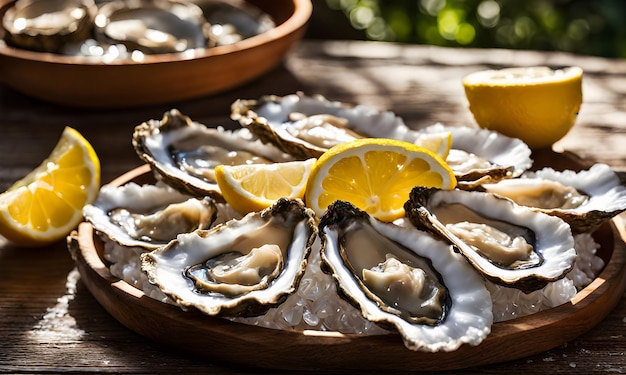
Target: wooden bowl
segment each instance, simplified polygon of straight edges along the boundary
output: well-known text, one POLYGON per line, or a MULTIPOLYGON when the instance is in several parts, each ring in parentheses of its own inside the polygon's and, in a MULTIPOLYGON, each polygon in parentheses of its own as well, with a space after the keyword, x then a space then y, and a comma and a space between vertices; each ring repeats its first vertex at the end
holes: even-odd
MULTIPOLYGON (((103 244, 89 223, 82 222, 77 231, 68 237, 68 245, 84 283, 101 305, 116 319, 130 329, 175 351, 230 364, 282 370, 371 370, 402 371, 418 369, 422 371, 452 370, 514 360, 549 350, 573 339, 595 326, 614 308, 621 299, 626 288, 626 233, 620 218, 616 217, 595 232, 594 237, 601 247, 598 254, 605 262, 605 267, 595 280, 575 296, 569 303, 524 317, 494 324, 490 335, 477 347, 464 345, 454 352, 433 353, 417 352, 406 349, 397 334, 370 336, 313 331, 285 331, 252 326, 204 315, 196 311, 184 312, 177 307, 154 300, 129 284, 113 276, 103 260, 103 244)), ((116 179, 112 184, 121 185, 127 182, 150 183, 154 181, 149 167, 144 165, 116 179)), ((563 155, 550 152, 547 160, 565 165, 573 161, 563 155)))
MULTIPOLYGON (((68 106, 87 108, 116 108, 168 103, 199 97, 232 88, 250 81, 276 66, 286 54, 302 37, 312 12, 312 0, 245 0, 271 15, 276 25, 274 29, 230 45, 199 50, 192 58, 181 54, 146 55, 144 62, 91 62, 85 57, 36 52, 10 47, 0 40, 0 82, 17 91, 36 98, 68 106)), ((0 0, 0 17, 12 3, 4 0, 0 0)), ((0 25, 0 36, 5 33, 0 25)))

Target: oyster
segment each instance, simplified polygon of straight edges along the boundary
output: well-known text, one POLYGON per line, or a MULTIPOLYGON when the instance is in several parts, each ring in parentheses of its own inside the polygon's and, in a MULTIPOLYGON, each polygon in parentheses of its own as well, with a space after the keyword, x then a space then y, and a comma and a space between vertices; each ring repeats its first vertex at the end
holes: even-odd
POLYGON ((231 117, 243 126, 248 128, 264 142, 273 144, 298 159, 317 157, 336 144, 363 137, 379 137, 398 138, 408 130, 402 119, 391 112, 381 112, 363 105, 352 106, 338 101, 330 101, 321 96, 307 96, 301 93, 281 97, 272 95, 263 97, 258 100, 237 100, 231 106, 231 117))
POLYGON ((82 42, 90 37, 93 29, 92 23, 97 9, 94 1, 84 0, 17 0, 5 13, 2 20, 5 33, 4 38, 8 45, 20 48, 42 52, 60 53, 66 44, 82 42))
POLYGON ((210 47, 215 43, 207 32, 209 26, 207 23, 201 8, 194 4, 183 0, 116 0, 101 5, 95 18, 95 26, 94 33, 97 40, 103 43, 125 45, 128 50, 137 50, 146 54, 175 53, 191 49, 210 47))
POLYGON ((96 230, 122 246, 135 247, 152 250, 167 243, 179 234, 189 232, 198 229, 207 229, 211 227, 216 219, 218 210, 214 201, 210 197, 198 198, 185 195, 166 186, 140 185, 131 182, 119 187, 108 185, 102 186, 95 202, 83 208, 83 214, 86 220, 90 222, 96 230))
POLYGON ((154 172, 167 184, 181 191, 200 196, 209 195, 222 200, 214 175, 214 167, 220 164, 268 163, 292 160, 290 157, 271 145, 266 145, 252 137, 246 129, 235 131, 228 131, 221 128, 211 128, 193 121, 175 108, 164 114, 162 120, 151 120, 136 126, 133 136, 133 145, 140 158, 150 165, 154 172))
POLYGON ((402 119, 390 111, 381 112, 364 105, 353 106, 341 102, 328 100, 321 96, 307 96, 301 93, 283 96, 265 96, 257 100, 238 100, 231 105, 231 117, 243 126, 248 128, 264 142, 271 143, 300 159, 317 157, 336 144, 364 137, 381 137, 416 143, 421 138, 434 133, 452 133, 452 149, 446 161, 451 166, 460 185, 468 187, 518 176, 532 165, 531 152, 530 148, 520 140, 505 136, 493 131, 464 127, 449 127, 438 124, 419 130, 413 130, 407 127, 402 119))
POLYGON ((455 127, 436 124, 420 130, 422 132, 431 133, 452 132, 452 147, 446 161, 454 172, 460 188, 470 189, 486 183, 490 183, 519 176, 532 166, 531 150, 524 142, 518 139, 505 136, 497 132, 485 129, 481 129, 462 126, 455 127))
POLYGON ((272 206, 260 212, 251 213, 239 220, 233 220, 209 230, 201 230, 181 235, 167 245, 151 252, 142 254, 142 270, 148 275, 148 279, 183 308, 194 307, 206 314, 214 316, 253 316, 262 314, 270 308, 281 303, 297 289, 300 280, 305 271, 308 257, 317 232, 313 212, 297 200, 280 199, 272 206))
POLYGON ((215 40, 216 45, 229 45, 265 32, 270 30, 276 26, 271 17, 260 9, 249 2, 245 1, 240 1, 236 2, 220 0, 192 0, 192 2, 198 5, 203 11, 206 19, 210 25, 210 31, 215 40))
POLYGON ((519 289, 527 293, 542 288, 549 282, 555 281, 565 276, 573 266, 576 256, 573 237, 569 225, 559 218, 534 211, 526 207, 519 206, 512 201, 489 193, 457 190, 443 190, 415 187, 405 205, 406 216, 417 227, 433 231, 451 243, 486 277, 495 283, 519 289))
POLYGON ((510 198, 518 204, 529 207, 534 210, 560 217, 567 222, 575 233, 591 232, 608 220, 626 210, 626 187, 620 174, 613 171, 608 165, 599 163, 586 170, 578 172, 570 170, 560 172, 550 168, 545 168, 535 172, 528 172, 518 179, 513 179, 492 184, 481 185, 482 190, 510 198))
POLYGON ((493 318, 491 299, 483 280, 462 256, 453 252, 450 246, 427 233, 408 227, 378 221, 347 202, 335 201, 320 220, 319 229, 322 241, 321 258, 323 270, 332 273, 341 294, 359 308, 365 318, 400 332, 406 347, 410 349, 433 352, 455 350, 464 343, 478 345, 490 332, 493 318))

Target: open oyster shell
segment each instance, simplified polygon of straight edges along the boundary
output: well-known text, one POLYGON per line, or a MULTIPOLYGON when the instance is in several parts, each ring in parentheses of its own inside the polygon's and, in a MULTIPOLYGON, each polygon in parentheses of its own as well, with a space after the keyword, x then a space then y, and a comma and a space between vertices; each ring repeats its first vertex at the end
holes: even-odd
POLYGON ((563 277, 572 269, 576 256, 573 237, 569 225, 559 218, 535 211, 523 206, 519 206, 512 201, 489 193, 458 190, 442 190, 417 187, 412 190, 405 206, 406 216, 417 227, 432 231, 453 244, 469 261, 478 270, 487 278, 495 283, 519 289, 527 293, 542 288, 549 282, 555 281, 563 277))
POLYGON ((20 48, 42 52, 60 53, 66 44, 82 42, 90 37, 93 29, 93 20, 97 11, 95 3, 89 0, 17 0, 5 13, 2 20, 5 33, 4 38, 8 45, 20 48))
POLYGON ((322 96, 307 96, 301 93, 281 97, 272 95, 264 96, 257 100, 248 100, 240 99, 231 104, 231 117, 259 137, 262 141, 273 144, 298 159, 317 157, 334 145, 361 137, 379 137, 398 138, 408 130, 402 119, 391 112, 381 112, 363 105, 350 105, 337 101, 330 101, 322 96))
POLYGON ((183 308, 193 307, 211 316, 253 316, 262 314, 270 308, 279 304, 297 289, 300 280, 305 271, 308 257, 317 233, 313 212, 297 200, 280 199, 272 206, 260 212, 251 213, 239 220, 233 220, 209 230, 201 230, 181 235, 167 245, 151 252, 142 254, 142 270, 148 275, 148 279, 183 308))
POLYGON ((455 350, 463 344, 478 345, 490 332, 493 319, 491 299, 483 280, 462 256, 452 251, 451 246, 422 231, 389 223, 380 222, 347 202, 335 201, 321 219, 319 227, 322 242, 321 257, 323 270, 331 272, 341 294, 359 308, 365 318, 389 328, 394 328, 401 334, 406 347, 410 349, 431 352, 455 350))
POLYGON ((109 185, 103 185, 96 200, 83 208, 83 214, 86 220, 92 224, 96 231, 123 246, 132 247, 139 247, 149 250, 153 250, 168 243, 179 234, 189 232, 198 229, 207 229, 211 227, 216 219, 218 210, 214 201, 210 197, 198 198, 183 194, 166 186, 140 185, 131 182, 120 187, 109 185))
POLYGON ((135 129, 132 141, 136 152, 140 158, 150 165, 156 175, 169 185, 181 191, 200 196, 209 195, 218 200, 222 200, 213 172, 214 167, 220 164, 231 165, 235 164, 280 162, 292 160, 292 158, 271 145, 267 145, 256 139, 245 129, 230 131, 219 128, 211 128, 193 121, 175 108, 164 114, 162 120, 150 120, 139 125, 135 129))
POLYGON ((209 24, 212 37, 215 39, 216 45, 227 45, 235 43, 239 41, 265 32, 270 30, 276 26, 271 16, 249 2, 245 1, 203 0, 191 0, 203 10, 205 17, 209 24))
POLYGON ((137 50, 146 54, 175 53, 191 49, 212 47, 215 43, 209 32, 209 28, 201 8, 194 4, 183 0, 118 0, 105 3, 99 7, 95 20, 94 33, 97 41, 107 44, 121 44, 126 46, 129 51, 137 50))
POLYGON ((623 176, 615 172, 607 165, 598 163, 588 169, 579 172, 568 170, 559 172, 551 168, 546 168, 533 172, 527 172, 520 178, 480 186, 483 190, 504 196, 513 200, 518 204, 526 206, 537 211, 560 217, 569 224, 575 233, 591 232, 608 220, 626 210, 626 187, 623 176))
POLYGON ((351 105, 337 101, 331 101, 321 96, 307 96, 301 93, 281 97, 277 96, 264 96, 257 100, 237 100, 231 106, 231 117, 243 126, 248 128, 264 142, 271 143, 299 159, 317 157, 334 145, 357 138, 368 137, 390 138, 410 142, 415 142, 426 133, 452 132, 452 149, 447 160, 460 184, 466 187, 472 187, 482 183, 487 183, 518 176, 532 165, 531 152, 530 148, 520 140, 508 137, 494 131, 465 127, 449 127, 438 124, 419 130, 413 130, 406 126, 402 118, 389 111, 382 112, 364 105, 351 105))
POLYGON ((446 161, 454 172, 460 188, 470 189, 485 183, 490 183, 519 176, 531 167, 533 163, 531 156, 532 151, 524 142, 516 138, 512 138, 491 130, 460 126, 446 126, 439 123, 420 130, 420 132, 435 133, 452 132, 452 147, 446 161))

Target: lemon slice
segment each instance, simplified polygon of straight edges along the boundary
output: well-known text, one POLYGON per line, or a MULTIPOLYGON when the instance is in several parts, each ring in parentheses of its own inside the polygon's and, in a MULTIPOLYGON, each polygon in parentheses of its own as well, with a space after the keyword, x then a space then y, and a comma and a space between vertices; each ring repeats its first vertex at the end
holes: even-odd
POLYGON ((420 134, 418 138, 414 142, 414 144, 427 149, 433 152, 445 160, 447 157, 450 151, 452 143, 452 133, 448 131, 441 131, 443 132, 424 133, 420 134))
POLYGON ((409 193, 414 186, 421 186, 451 189, 457 185, 453 172, 443 159, 431 151, 408 142, 377 138, 365 138, 341 144, 333 147, 320 156, 309 177, 305 197, 307 205, 315 211, 317 215, 322 215, 330 204, 337 200, 345 200, 374 216, 382 220, 391 221, 404 215, 403 205, 409 197, 409 193))
POLYGON ((306 183, 316 159, 312 158, 304 161, 299 161, 269 164, 220 165, 215 168, 215 174, 217 183, 225 200, 236 210, 243 214, 254 211, 258 211, 270 206, 280 198, 303 199, 306 183))
POLYGON ((470 74, 463 79, 463 83, 470 110, 479 126, 522 140, 532 148, 540 148, 549 147, 567 134, 574 124, 582 103, 582 80, 583 70, 578 67, 570 67, 556 70, 546 67, 525 67, 482 71, 470 74))
POLYGON ((0 195, 0 233, 15 244, 23 246, 42 246, 59 240, 67 235, 82 219, 82 209, 84 205, 93 202, 98 193, 100 184, 100 162, 93 148, 85 138, 76 130, 66 127, 56 145, 48 157, 36 168, 0 195))

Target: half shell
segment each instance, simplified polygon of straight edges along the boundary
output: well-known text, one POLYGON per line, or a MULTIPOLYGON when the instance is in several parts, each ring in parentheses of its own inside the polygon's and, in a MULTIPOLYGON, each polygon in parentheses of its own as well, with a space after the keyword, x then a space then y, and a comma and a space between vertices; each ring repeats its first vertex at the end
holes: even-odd
POLYGON ((99 233, 103 234, 120 245, 128 247, 140 247, 145 249, 152 250, 164 245, 181 233, 190 232, 197 229, 209 229, 217 217, 217 208, 215 203, 210 197, 198 198, 183 194, 166 186, 140 185, 131 182, 119 187, 108 185, 102 186, 97 199, 91 204, 83 207, 83 214, 86 220, 90 222, 99 233))
POLYGON ((341 102, 328 100, 322 96, 307 96, 301 93, 281 97, 272 95, 262 97, 258 100, 236 100, 231 107, 231 117, 259 137, 262 141, 273 144, 298 159, 317 157, 336 144, 362 137, 383 137, 400 139, 408 129, 401 118, 388 111, 382 112, 364 105, 351 105, 341 102))
POLYGON ((549 282, 555 281, 565 276, 573 266, 576 256, 573 237, 569 225, 559 218, 534 211, 526 207, 520 206, 510 200, 488 193, 457 190, 442 190, 417 187, 412 190, 405 206, 406 216, 417 227, 429 230, 447 240, 461 252, 477 270, 494 283, 516 288, 528 293, 543 287, 549 282))
POLYGON ((210 25, 210 29, 212 36, 215 40, 217 45, 229 45, 250 37, 269 31, 276 26, 271 16, 247 1, 202 0, 193 0, 203 11, 206 19, 210 25))
POLYGON ((150 120, 139 125, 135 129, 132 142, 138 156, 151 166, 152 170, 167 184, 181 191, 200 196, 209 195, 222 200, 213 172, 214 167, 220 164, 234 165, 234 164, 279 162, 293 159, 271 145, 267 145, 256 139, 245 129, 230 131, 219 128, 211 128, 193 121, 175 108, 164 114, 162 120, 150 120))
POLYGON ((623 176, 611 169, 608 165, 599 163, 586 170, 578 172, 569 170, 559 172, 551 168, 545 168, 535 172, 529 172, 519 178, 481 186, 486 191, 494 193, 513 199, 516 203, 529 207, 534 210, 560 217, 569 224, 575 233, 591 232, 608 220, 626 210, 626 187, 623 176))
POLYGON ((240 220, 233 220, 209 230, 201 230, 181 235, 169 244, 150 253, 142 254, 142 269, 148 276, 150 282, 156 285, 183 308, 194 307, 206 314, 214 316, 253 316, 262 314, 270 308, 281 303, 296 290, 306 267, 308 257, 317 232, 313 212, 297 200, 280 199, 277 203, 265 210, 248 214, 240 220))
POLYGON ((106 44, 121 44, 131 51, 137 50, 147 54, 170 53, 178 53, 191 49, 211 47, 212 42, 207 31, 209 26, 206 21, 201 8, 191 2, 180 0, 117 0, 105 3, 101 5, 95 18, 95 35, 97 40, 106 44))
POLYGON ((493 318, 491 298, 480 275, 473 269, 462 256, 453 252, 450 246, 427 233, 408 227, 378 221, 347 202, 335 201, 320 221, 320 236, 322 240, 321 258, 323 269, 332 274, 342 295, 358 307, 365 318, 389 328, 394 328, 401 334, 406 347, 410 349, 430 352, 455 350, 463 344, 478 345, 490 332, 493 318))
POLYGON ((10 45, 20 48, 42 52, 61 53, 67 44, 79 43, 89 38, 93 28, 92 23, 98 8, 92 0, 17 0, 5 13, 2 20, 5 33, 4 40, 10 45))
POLYGON ((472 188, 482 184, 494 182, 519 176, 532 166, 531 150, 524 142, 518 139, 505 136, 497 132, 489 130, 462 126, 447 126, 440 124, 435 124, 419 131, 430 133, 452 132, 452 147, 446 161, 453 171, 461 188, 472 188))

